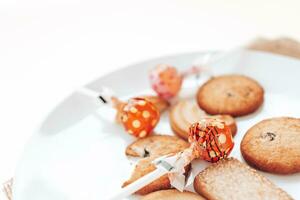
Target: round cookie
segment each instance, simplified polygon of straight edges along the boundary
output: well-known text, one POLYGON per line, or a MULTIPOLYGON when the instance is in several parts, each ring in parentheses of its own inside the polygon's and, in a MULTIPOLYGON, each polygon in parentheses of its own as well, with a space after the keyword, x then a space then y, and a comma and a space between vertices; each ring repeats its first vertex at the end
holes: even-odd
POLYGON ((253 112, 258 109, 263 102, 264 96, 264 91, 260 84, 254 80, 248 77, 241 75, 224 75, 216 77, 209 80, 204 84, 200 87, 197 93, 197 101, 199 106, 208 113, 213 115, 218 114, 228 114, 232 116, 241 116, 246 115, 253 112))
POLYGON ((135 141, 128 146, 127 145, 126 152, 125 150, 126 155, 136 157, 154 157, 156 158, 161 156, 179 152, 184 150, 190 146, 190 144, 186 141, 180 138, 175 136, 165 135, 152 135, 145 138, 140 138, 135 141))
POLYGON ((186 100, 182 100, 177 103, 171 108, 169 116, 170 122, 171 127, 174 132, 180 137, 187 140, 189 135, 189 129, 190 125, 194 123, 199 121, 201 118, 206 117, 210 117, 217 118, 224 121, 231 129, 232 134, 233 136, 236 134, 237 130, 237 126, 235 120, 231 116, 227 115, 216 115, 212 116, 208 115, 202 110, 199 107, 196 103, 186 100))
POLYGON ((278 118, 273 118, 264 120, 255 125, 247 131, 241 143, 241 152, 244 158, 249 164, 258 169, 269 172, 283 174, 288 174, 293 173, 300 172, 300 119, 287 117, 280 117, 278 118))

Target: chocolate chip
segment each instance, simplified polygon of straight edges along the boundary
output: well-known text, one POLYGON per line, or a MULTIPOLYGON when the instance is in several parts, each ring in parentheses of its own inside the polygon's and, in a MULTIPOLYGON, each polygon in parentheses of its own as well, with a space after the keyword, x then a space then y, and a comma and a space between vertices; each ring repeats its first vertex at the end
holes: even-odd
POLYGON ((144 152, 143 157, 146 158, 144 157, 149 157, 150 156, 150 152, 145 148, 144 147, 144 152))
POLYGON ((232 93, 228 92, 227 93, 227 97, 232 97, 234 95, 232 93))
POLYGON ((264 138, 268 138, 270 142, 271 141, 275 140, 276 134, 271 132, 268 132, 264 134, 263 133, 262 138, 266 139, 264 138))

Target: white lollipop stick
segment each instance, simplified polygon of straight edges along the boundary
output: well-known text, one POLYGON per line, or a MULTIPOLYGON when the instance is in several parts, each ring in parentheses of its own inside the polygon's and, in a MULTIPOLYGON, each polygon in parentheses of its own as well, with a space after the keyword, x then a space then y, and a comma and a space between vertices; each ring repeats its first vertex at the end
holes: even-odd
POLYGON ((172 186, 181 191, 182 191, 186 185, 185 178, 183 174, 184 172, 184 167, 193 160, 192 153, 193 155, 193 149, 186 149, 186 150, 177 154, 173 156, 163 156, 155 160, 154 163, 157 169, 153 171, 139 179, 130 184, 124 188, 122 188, 120 192, 106 200, 120 200, 125 198, 129 196, 145 186, 149 184, 155 180, 166 174, 169 174, 170 181, 172 186))
POLYGON ((123 188, 115 195, 111 197, 107 198, 107 200, 121 200, 129 196, 145 186, 162 176, 169 172, 161 168, 157 168, 157 169, 139 179, 130 184, 124 188, 123 188))
POLYGON ((137 180, 130 184, 124 188, 121 189, 118 193, 110 197, 106 199, 108 200, 119 200, 124 199, 124 198, 129 196, 150 183, 164 175, 171 172, 174 168, 175 163, 178 159, 178 155, 173 155, 175 156, 163 156, 159 158, 155 159, 153 163, 156 165, 157 169, 151 172, 137 180))

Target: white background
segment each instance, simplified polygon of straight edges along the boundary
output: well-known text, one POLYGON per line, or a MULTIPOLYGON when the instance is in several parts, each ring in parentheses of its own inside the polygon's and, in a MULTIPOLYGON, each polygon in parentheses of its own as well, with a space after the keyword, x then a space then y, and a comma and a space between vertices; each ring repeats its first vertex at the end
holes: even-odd
POLYGON ((26 142, 48 112, 66 96, 79 86, 95 78, 121 67, 146 59, 164 55, 185 52, 208 50, 223 50, 232 48, 246 43, 257 36, 275 37, 284 35, 300 39, 300 2, 288 0, 253 0, 249 1, 233 0, 108 0, 51 0, 47 1, 37 0, 0 0, 0 159, 0 181, 3 182, 14 174, 15 167, 26 142))

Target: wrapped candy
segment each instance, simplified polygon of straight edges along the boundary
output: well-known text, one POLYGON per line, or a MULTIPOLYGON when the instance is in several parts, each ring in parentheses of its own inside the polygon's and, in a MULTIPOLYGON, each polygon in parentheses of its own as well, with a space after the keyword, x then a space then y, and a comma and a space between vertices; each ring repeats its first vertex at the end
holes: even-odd
POLYGON ((216 162, 221 159, 227 157, 233 148, 234 145, 232 137, 231 130, 229 126, 225 125, 225 122, 219 120, 214 118, 205 118, 200 121, 191 125, 190 129, 189 142, 194 145, 195 151, 201 159, 211 162, 216 162))
POLYGON ((234 146, 233 140, 230 127, 225 124, 225 122, 215 118, 206 117, 195 123, 190 126, 190 130, 189 137, 190 147, 177 155, 177 160, 174 164, 174 170, 175 172, 172 176, 172 172, 170 175, 170 181, 174 180, 173 176, 174 177, 184 174, 184 167, 195 159, 202 159, 211 162, 216 162, 221 159, 228 157, 230 153, 234 146))
POLYGON ((195 123, 190 126, 189 139, 190 147, 177 155, 178 158, 175 164, 175 168, 183 170, 183 168, 193 160, 199 158, 211 162, 216 162, 221 159, 228 157, 230 153, 234 146, 233 140, 230 127, 225 124, 225 122, 215 118, 206 117, 195 123))
POLYGON ((178 94, 182 86, 183 81, 187 76, 194 75, 204 74, 208 78, 214 75, 213 71, 211 67, 214 64, 226 59, 240 54, 240 49, 234 49, 220 54, 210 53, 204 54, 195 60, 190 68, 184 71, 179 72, 174 66, 166 64, 160 64, 153 68, 150 72, 149 78, 151 86, 158 95, 166 100, 170 100, 178 94))
POLYGON ((133 98, 129 99, 127 103, 124 104, 120 110, 118 110, 122 122, 127 132, 135 136, 136 137, 142 138, 148 136, 155 127, 159 120, 160 116, 159 112, 156 106, 151 103, 151 102, 146 100, 145 98, 141 98, 137 97, 138 98, 133 98))
POLYGON ((117 112, 116 116, 117 122, 121 123, 124 127, 127 132, 136 137, 142 138, 148 136, 152 131, 158 123, 160 118, 160 114, 159 109, 163 109, 168 105, 165 105, 160 101, 156 98, 150 96, 130 98, 129 100, 125 102, 118 99, 109 88, 102 87, 100 92, 96 92, 90 89, 86 88, 82 88, 80 91, 81 93, 94 98, 97 97, 98 104, 105 105, 109 105, 115 108, 117 112))
POLYGON ((195 74, 199 73, 202 69, 199 67, 193 67, 181 73, 174 67, 170 65, 164 64, 160 64, 150 71, 150 75, 149 77, 151 85, 151 86, 156 93, 161 97, 167 100, 169 100, 174 97, 178 94, 181 88, 184 77, 189 76, 187 75, 195 74))
POLYGON ((191 177, 187 179, 184 177, 185 172, 184 168, 194 160, 197 159, 203 159, 210 162, 215 162, 228 156, 233 148, 234 144, 233 139, 231 135, 231 130, 225 123, 225 122, 218 119, 211 118, 207 117, 191 125, 190 130, 189 142, 191 143, 190 147, 179 153, 175 155, 171 156, 164 156, 159 158, 154 161, 157 169, 125 187, 118 193, 108 199, 113 200, 122 199, 131 194, 142 188, 150 183, 155 180, 168 173, 171 185, 180 191, 183 191, 192 181, 191 177))

